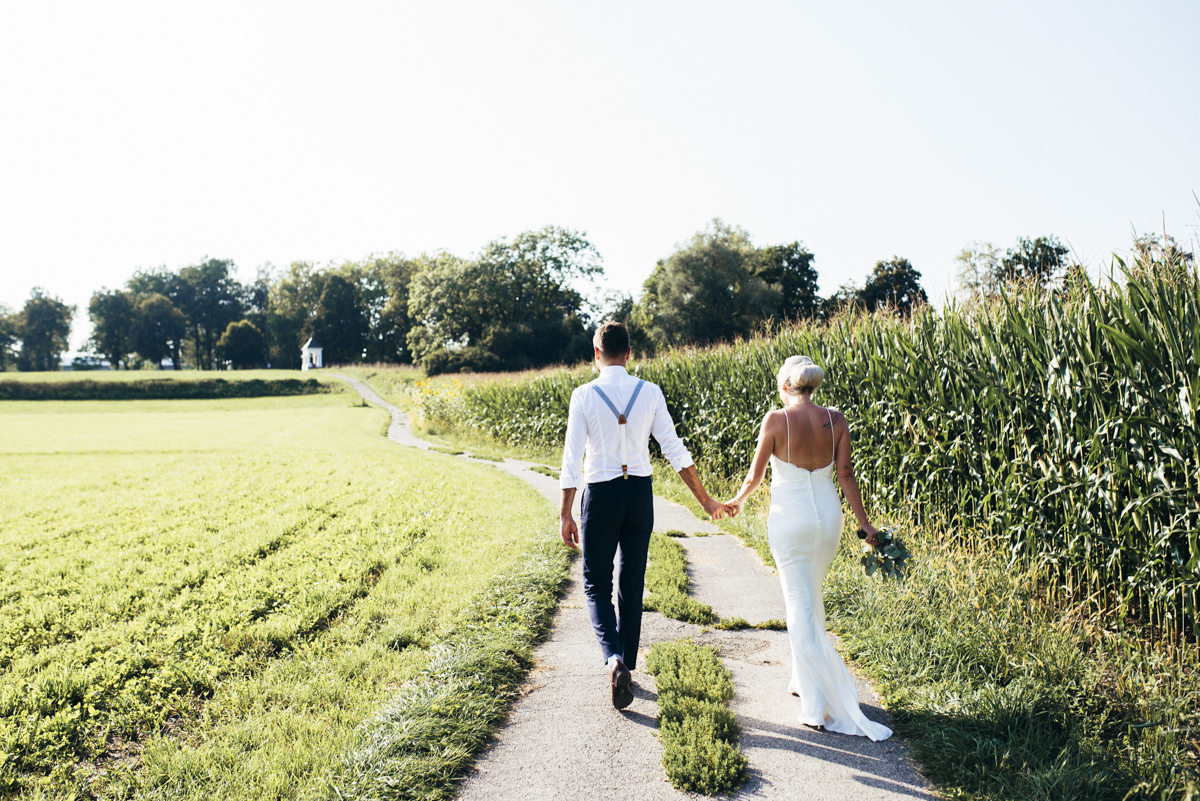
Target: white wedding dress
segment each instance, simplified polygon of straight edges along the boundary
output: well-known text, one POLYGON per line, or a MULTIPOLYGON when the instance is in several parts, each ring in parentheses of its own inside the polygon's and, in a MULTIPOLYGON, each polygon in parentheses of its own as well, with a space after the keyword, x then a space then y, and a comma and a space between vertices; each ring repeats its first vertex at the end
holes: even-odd
POLYGON ((838 549, 843 520, 841 500, 833 482, 834 462, 812 471, 790 464, 790 421, 788 462, 771 455, 773 471, 768 526, 769 543, 776 562, 786 606, 786 620, 792 654, 792 671, 788 689, 801 699, 800 723, 844 734, 866 736, 875 741, 886 740, 892 733, 888 727, 868 720, 861 712, 855 682, 827 637, 822 582, 838 549))

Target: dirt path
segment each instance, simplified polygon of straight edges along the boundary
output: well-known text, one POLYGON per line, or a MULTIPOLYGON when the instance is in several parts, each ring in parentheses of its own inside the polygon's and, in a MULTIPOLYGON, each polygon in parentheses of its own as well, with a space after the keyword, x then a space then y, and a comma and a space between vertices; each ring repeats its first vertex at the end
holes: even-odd
MULTIPOLYGON (((658 712, 653 677, 635 671, 635 702, 622 712, 612 709, 606 677, 584 604, 580 560, 575 561, 567 591, 547 640, 535 651, 535 665, 507 720, 464 781, 458 798, 473 801, 565 801, 578 798, 615 799, 674 799, 689 795, 673 789, 664 777, 654 721, 658 712)), ((790 659, 786 631, 713 631, 646 612, 643 621, 642 653, 656 642, 690 636, 700 643, 720 645, 722 661, 732 673, 737 695, 730 704, 744 730, 740 744, 749 761, 750 777, 735 798, 792 799, 890 799, 933 798, 898 738, 876 744, 865 738, 813 731, 796 724, 800 702, 786 692, 790 659)), ((716 534, 680 539, 688 555, 692 594, 724 617, 743 617, 753 623, 785 617, 776 573, 732 535, 716 534)), ((702 535, 719 531, 712 523, 696 519, 686 508, 656 497, 655 530, 677 529, 702 535)), ((405 414, 357 380, 338 375, 368 400, 392 412, 389 439, 416 448, 434 447, 411 434, 405 414)), ((556 506, 560 495, 556 480, 529 470, 531 463, 508 459, 494 466, 528 482, 556 506)), ((872 720, 888 722, 870 685, 856 676, 864 713, 872 720)))

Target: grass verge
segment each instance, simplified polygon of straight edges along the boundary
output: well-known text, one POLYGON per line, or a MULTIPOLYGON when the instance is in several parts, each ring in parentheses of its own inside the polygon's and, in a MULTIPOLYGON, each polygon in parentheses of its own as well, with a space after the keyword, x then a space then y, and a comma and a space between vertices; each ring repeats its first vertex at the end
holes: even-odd
POLYGON ((660 739, 663 747, 662 762, 669 780, 676 789, 705 793, 709 795, 733 793, 745 780, 747 761, 739 749, 740 727, 726 703, 735 695, 730 672, 720 662, 714 648, 697 645, 688 639, 654 644, 647 655, 646 670, 655 677, 658 691, 660 739))
POLYGON ((405 686, 385 708, 363 726, 358 744, 344 756, 342 770, 329 781, 329 799, 441 799, 453 797, 455 782, 507 712, 508 705, 532 662, 532 649, 549 627, 571 558, 569 550, 555 541, 542 541, 518 568, 500 577, 471 605, 461 625, 435 649, 431 662, 421 677, 405 686))
POLYGON ((840 635, 847 655, 875 680, 899 734, 908 741, 925 774, 952 797, 968 799, 1054 799, 1094 801, 1192 799, 1200 789, 1200 671, 1195 654, 1141 641, 1136 631, 1104 626, 1076 610, 1059 610, 1043 602, 1045 590, 1026 572, 993 553, 974 554, 944 547, 945 538, 905 531, 906 541, 915 546, 918 559, 904 582, 885 582, 865 576, 857 561, 860 544, 848 533, 842 541, 846 552, 836 559, 824 587, 829 626, 840 635))

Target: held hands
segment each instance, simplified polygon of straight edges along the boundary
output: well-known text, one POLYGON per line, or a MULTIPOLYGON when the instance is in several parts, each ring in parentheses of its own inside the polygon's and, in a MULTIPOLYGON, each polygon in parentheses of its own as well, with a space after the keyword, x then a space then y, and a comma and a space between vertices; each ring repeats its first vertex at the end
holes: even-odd
POLYGON ((733 518, 740 514, 744 505, 744 501, 733 499, 726 502, 725 507, 730 518, 733 518))
POLYGON ((718 520, 728 516, 732 517, 733 515, 727 505, 719 502, 710 497, 706 500, 702 501, 701 504, 705 512, 708 513, 711 519, 718 520))

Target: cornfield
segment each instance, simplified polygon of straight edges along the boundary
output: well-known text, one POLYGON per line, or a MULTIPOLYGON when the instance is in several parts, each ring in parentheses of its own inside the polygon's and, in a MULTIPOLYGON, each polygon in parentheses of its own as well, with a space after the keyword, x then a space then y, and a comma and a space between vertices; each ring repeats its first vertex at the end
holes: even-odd
MULTIPOLYGON (((1130 615, 1173 639, 1200 635, 1196 612, 1200 591, 1200 443, 1196 430, 1196 404, 1200 399, 1200 274, 1175 265, 1121 265, 1123 283, 1097 288, 1083 281, 1055 292, 1027 290, 974 306, 918 310, 909 320, 886 314, 846 314, 826 324, 801 324, 705 351, 676 351, 636 366, 638 375, 661 385, 677 429, 704 470, 730 478, 747 470, 762 414, 778 404, 774 375, 785 357, 810 354, 827 372, 817 401, 843 410, 854 432, 856 473, 874 507, 943 525, 974 547, 992 547, 1038 569, 1055 594, 1105 614, 1130 615)), ((496 382, 473 387, 464 394, 465 422, 499 441, 550 448, 562 442, 571 390, 592 377, 590 370, 577 368, 518 382, 496 382)))

